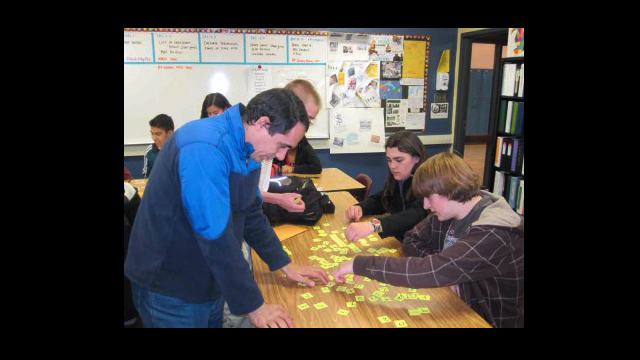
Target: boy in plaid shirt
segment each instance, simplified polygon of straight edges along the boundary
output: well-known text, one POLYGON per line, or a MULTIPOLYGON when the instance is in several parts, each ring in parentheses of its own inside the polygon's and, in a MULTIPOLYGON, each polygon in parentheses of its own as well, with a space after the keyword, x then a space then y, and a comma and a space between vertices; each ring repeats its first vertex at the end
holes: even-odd
POLYGON ((461 158, 452 153, 442 153, 427 159, 414 174, 413 189, 416 196, 424 198, 424 208, 433 211, 428 217, 405 234, 403 245, 404 258, 360 256, 342 264, 333 274, 337 282, 344 282, 344 274, 353 273, 396 286, 423 288, 448 286, 493 327, 524 327, 524 220, 512 210, 504 198, 481 190, 477 176, 461 158))

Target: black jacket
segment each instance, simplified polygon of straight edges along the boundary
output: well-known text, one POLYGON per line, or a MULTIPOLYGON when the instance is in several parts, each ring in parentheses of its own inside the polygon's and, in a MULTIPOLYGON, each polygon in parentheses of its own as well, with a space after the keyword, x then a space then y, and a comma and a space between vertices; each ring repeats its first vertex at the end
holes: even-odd
MULTIPOLYGON (((403 182, 402 197, 398 193, 400 182, 396 181, 395 196, 391 199, 390 208, 390 215, 382 217, 377 217, 381 223, 383 232, 379 233, 381 238, 393 236, 401 242, 403 241, 404 234, 425 218, 430 212, 423 209, 423 201, 412 195, 407 201, 406 196, 411 187, 413 175, 403 182)), ((381 191, 373 195, 356 205, 361 206, 363 210, 363 215, 378 215, 387 213, 382 203, 382 199, 384 188, 381 191)))
MULTIPOLYGON (((305 137, 303 137, 298 145, 294 165, 294 173, 303 174, 320 174, 322 171, 322 165, 314 150, 305 137)), ((276 158, 273 159, 273 164, 278 166, 281 169, 286 163, 286 159, 281 161, 276 158)))

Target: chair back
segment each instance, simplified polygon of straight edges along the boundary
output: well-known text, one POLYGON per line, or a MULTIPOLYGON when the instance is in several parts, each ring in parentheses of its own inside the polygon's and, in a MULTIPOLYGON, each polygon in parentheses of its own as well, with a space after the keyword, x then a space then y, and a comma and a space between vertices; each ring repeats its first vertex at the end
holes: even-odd
POLYGON ((355 195, 354 196, 358 201, 362 201, 370 196, 371 189, 373 181, 368 175, 361 173, 356 176, 355 180, 359 182, 365 186, 365 189, 364 189, 360 191, 355 195))

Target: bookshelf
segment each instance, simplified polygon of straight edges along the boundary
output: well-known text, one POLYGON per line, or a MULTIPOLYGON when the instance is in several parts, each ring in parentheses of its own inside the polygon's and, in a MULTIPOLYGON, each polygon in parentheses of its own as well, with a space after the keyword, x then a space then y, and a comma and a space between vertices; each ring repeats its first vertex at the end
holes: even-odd
POLYGON ((518 214, 524 216, 524 80, 524 57, 500 59, 499 74, 500 80, 497 95, 493 97, 493 104, 497 110, 492 112, 494 119, 490 122, 491 138, 487 148, 487 155, 485 161, 485 184, 490 192, 502 196, 518 214))

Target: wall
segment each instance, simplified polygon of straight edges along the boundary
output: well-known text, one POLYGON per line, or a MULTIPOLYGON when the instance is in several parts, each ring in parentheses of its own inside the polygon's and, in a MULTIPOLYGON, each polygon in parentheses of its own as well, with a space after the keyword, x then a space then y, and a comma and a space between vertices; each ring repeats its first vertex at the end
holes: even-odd
MULTIPOLYGON (((301 28, 297 30, 323 30, 341 32, 354 32, 361 33, 382 34, 431 35, 429 66, 429 72, 427 80, 428 98, 428 106, 433 100, 436 84, 436 70, 443 50, 451 50, 451 59, 457 58, 459 33, 457 28, 411 28, 407 29, 397 28, 325 28, 321 29, 301 28)), ((310 140, 322 163, 323 167, 336 167, 353 177, 360 173, 367 173, 373 180, 372 192, 380 191, 387 177, 386 157, 384 153, 366 154, 329 154, 327 140, 310 140)), ((427 124, 425 132, 420 136, 430 157, 440 152, 450 151, 453 140, 453 122, 455 111, 455 90, 448 93, 447 101, 454 106, 447 120, 429 121, 427 116, 427 124)), ((144 148, 148 145, 124 146, 124 166, 130 170, 134 178, 140 178, 142 173, 144 148)), ((451 63, 450 79, 457 79, 457 59, 455 65, 451 63)), ((451 82, 448 89, 452 89, 451 82)))

